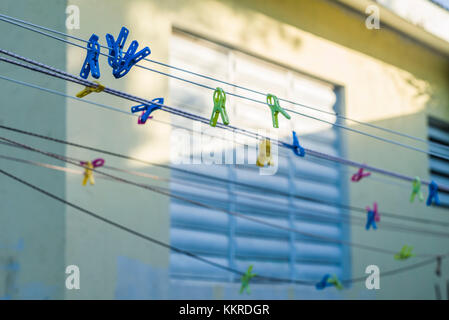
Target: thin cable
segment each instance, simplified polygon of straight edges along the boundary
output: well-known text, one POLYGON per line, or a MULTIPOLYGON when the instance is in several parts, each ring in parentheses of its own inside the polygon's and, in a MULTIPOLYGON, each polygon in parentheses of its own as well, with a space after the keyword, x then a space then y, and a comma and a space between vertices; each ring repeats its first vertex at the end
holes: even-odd
MULTIPOLYGON (((99 215, 89 210, 83 208, 41 188, 17 177, 17 176, 0 169, 0 173, 18 182, 55 200, 71 207, 96 219, 140 238, 168 249, 175 252, 180 253, 207 264, 220 269, 242 276, 244 273, 240 271, 211 261, 191 252, 181 249, 136 231, 99 215)), ((435 257, 415 264, 388 271, 382 273, 383 276, 389 276, 403 272, 412 270, 435 262, 435 257)), ((309 281, 293 279, 287 279, 257 275, 253 279, 266 280, 272 282, 291 283, 314 286, 316 281, 309 281)), ((352 283, 361 282, 366 280, 366 276, 357 278, 341 280, 344 283, 352 283)), ((445 254, 436 256, 444 260, 449 254, 449 252, 445 254)))
MULTIPOLYGON (((286 111, 309 118, 329 124, 333 126, 341 128, 346 130, 364 135, 381 141, 399 146, 422 153, 430 155, 444 159, 449 160, 449 157, 445 155, 431 151, 429 151, 385 138, 374 135, 355 129, 336 123, 318 118, 289 109, 285 109, 286 111)), ((147 70, 188 83, 211 90, 215 90, 215 88, 179 77, 160 71, 136 64, 136 66, 147 70)), ((67 40, 46 34, 46 33, 23 26, 23 27, 32 31, 35 31, 41 34, 50 36, 50 37, 64 42, 70 44, 74 45, 80 48, 87 49, 82 46, 73 43, 67 40)), ((259 104, 266 105, 265 102, 240 95, 230 92, 225 92, 229 95, 239 98, 254 102, 259 104)), ((5 21, 17 25, 16 23, 6 20, 0 17, 0 21, 5 21)), ((107 57, 111 57, 109 55, 100 52, 100 55, 107 57)))
MULTIPOLYGON (((53 94, 89 104, 110 110, 116 112, 132 116, 138 117, 138 115, 124 111, 120 109, 85 99, 78 98, 67 94, 46 88, 25 82, 18 80, 6 77, 0 75, 0 79, 1 79, 35 89, 43 91, 47 93, 53 94)), ((236 144, 245 145, 244 143, 240 143, 234 139, 227 139, 224 137, 202 132, 189 128, 160 120, 154 118, 152 121, 164 124, 169 126, 187 130, 191 132, 198 133, 222 140, 231 142, 236 144)), ((405 188, 410 189, 410 186, 408 185, 398 183, 378 177, 372 176, 369 180, 376 180, 380 182, 389 184, 405 189, 405 188)), ((323 164, 325 163, 322 159, 318 158, 315 160, 320 162, 319 163, 323 164)), ((349 171, 344 173, 348 175, 353 175, 349 171)))
MULTIPOLYGON (((60 96, 89 104, 103 108, 112 111, 117 112, 131 116, 138 117, 137 114, 127 112, 117 108, 85 99, 83 99, 60 92, 29 83, 7 77, 0 75, 0 79, 32 88, 48 93, 60 96)), ((241 145, 245 145, 244 143, 240 143, 234 139, 226 139, 226 137, 214 135, 207 133, 201 132, 196 130, 157 119, 153 119, 152 121, 164 124, 173 127, 187 130, 191 132, 198 133, 222 140, 231 142, 237 144, 241 145)), ((370 180, 377 180, 381 182, 391 184, 405 189, 405 188, 409 189, 409 186, 404 184, 395 183, 391 181, 383 179, 379 177, 371 177, 370 180)), ((347 172, 348 175, 352 175, 352 173, 347 172)), ((323 159, 317 158, 318 161, 323 159)), ((321 160, 320 163, 325 164, 321 160)))
MULTIPOLYGON (((10 54, 16 58, 31 64, 37 66, 38 68, 15 61, 0 57, 0 61, 6 62, 27 69, 72 82, 85 86, 94 87, 98 86, 96 83, 86 80, 49 66, 27 58, 14 54, 0 48, 0 53, 10 54)), ((161 107, 161 110, 177 115, 183 116, 183 117, 209 125, 209 119, 187 112, 156 102, 148 100, 109 88, 106 88, 102 91, 122 98, 128 100, 144 104, 153 104, 161 107)), ((218 122, 216 128, 219 128, 227 130, 236 131, 243 135, 259 140, 259 135, 251 132, 247 130, 231 126, 227 126, 219 123, 218 122)), ((277 142, 279 143, 287 146, 289 144, 277 142)))
MULTIPOLYGON (((428 144, 428 140, 376 125, 347 117, 336 112, 327 111, 322 109, 301 103, 295 102, 288 99, 280 98, 278 100, 298 106, 330 115, 362 125, 407 138, 428 144)), ((264 96, 268 94, 225 81, 209 76, 178 67, 152 59, 144 58, 143 60, 169 68, 209 80, 217 82, 250 92, 264 96)), ((0 16, 7 19, 0 19, 0 20, 32 31, 38 32, 43 35, 51 37, 51 35, 44 33, 38 31, 13 22, 14 21, 40 29, 67 37, 84 43, 88 43, 88 41, 84 39, 67 34, 22 20, 6 15, 0 14, 0 16), (13 21, 8 21, 9 19, 13 21)), ((53 39, 59 40, 79 47, 85 49, 84 47, 60 38, 54 37, 53 39)), ((100 45, 100 47, 110 50, 109 46, 100 45)), ((441 147, 449 150, 449 146, 443 146, 441 147)), ((214 88, 208 87, 206 88, 209 89, 214 90, 214 88)), ((294 112, 293 110, 285 109, 289 111, 294 112)), ((234 93, 227 93, 231 95, 234 93)))
POLYGON ((175 247, 131 229, 106 218, 105 218, 86 209, 80 207, 68 201, 40 188, 17 177, 1 169, 0 168, 0 173, 9 177, 33 189, 69 206, 89 215, 94 218, 113 226, 117 228, 153 243, 169 249, 176 252, 186 255, 210 265, 218 268, 242 275, 245 274, 235 270, 206 259, 199 256, 195 254, 175 247))
MULTIPOLYGON (((340 217, 334 217, 321 213, 309 214, 295 211, 294 214, 297 217, 305 217, 310 218, 315 221, 319 221, 329 223, 340 223, 342 222, 349 225, 353 224, 353 219, 357 220, 356 225, 365 227, 365 219, 360 217, 354 217, 350 215, 344 215, 340 217)), ((430 230, 416 228, 412 228, 407 226, 383 222, 382 225, 382 230, 388 230, 404 232, 411 232, 415 234, 427 235, 437 237, 449 238, 449 233, 438 232, 430 230)), ((23 163, 58 171, 81 175, 83 174, 83 170, 75 170, 68 168, 19 158, 2 155, 0 155, 0 159, 3 159, 20 163, 23 163)), ((103 165, 103 168, 132 175, 151 179, 156 181, 173 182, 179 183, 185 185, 189 185, 197 187, 184 181, 178 181, 172 178, 168 179, 153 175, 150 175, 142 172, 134 171, 103 165)), ((18 146, 4 142, 0 142, 1 143, 13 147, 22 148, 18 146)), ((246 195, 247 198, 251 198, 261 200, 255 196, 246 195)), ((82 160, 66 157, 65 158, 79 162, 82 160)), ((287 215, 288 211, 281 210, 276 213, 283 213, 287 215)), ((161 190, 170 191, 167 188, 157 187, 161 190)), ((214 185, 207 188, 213 189, 214 185)), ((100 178, 108 178, 101 176, 100 174, 100 178)), ((249 214, 251 212, 245 212, 249 214)))
MULTIPOLYGON (((112 111, 138 118, 140 116, 135 113, 131 113, 118 108, 107 105, 89 100, 82 98, 80 98, 67 94, 54 90, 46 88, 33 84, 15 79, 7 77, 0 75, 0 79, 32 88, 48 93, 60 96, 77 101, 89 104, 112 111)), ((192 132, 199 133, 200 132, 183 126, 172 123, 167 122, 162 120, 153 118, 152 121, 170 126, 176 128, 188 130, 192 132)), ((201 132, 204 136, 205 135, 225 141, 233 141, 234 143, 243 145, 245 144, 239 142, 228 139, 222 136, 208 134, 201 132)), ((181 115, 176 114, 174 115, 182 117, 181 115)))
MULTIPOLYGON (((186 174, 222 183, 229 183, 252 190, 254 189, 259 191, 277 194, 285 196, 292 196, 295 198, 307 201, 318 202, 325 205, 338 206, 339 208, 357 212, 366 213, 364 208, 342 204, 335 202, 320 200, 313 198, 296 194, 292 195, 281 191, 268 188, 257 185, 248 184, 223 178, 212 176, 206 174, 194 172, 187 170, 163 164, 154 163, 149 161, 114 152, 107 150, 54 138, 27 131, 6 126, 0 125, 0 129, 2 129, 29 136, 79 148, 104 154, 119 158, 137 162, 147 165, 180 172, 186 174)), ((383 217, 386 217, 413 222, 428 224, 432 224, 438 226, 449 226, 447 222, 428 219, 423 218, 419 218, 382 211, 379 211, 383 217)))
MULTIPOLYGON (((138 183, 122 178, 106 173, 95 168, 90 170, 97 173, 125 183, 131 185, 138 187, 176 199, 191 204, 208 209, 219 211, 236 217, 274 228, 298 234, 302 236, 312 238, 323 241, 336 243, 368 250, 386 254, 393 255, 397 253, 396 251, 355 243, 349 241, 334 239, 305 232, 293 228, 287 227, 255 218, 238 212, 228 210, 193 200, 165 191, 160 190, 154 187, 139 183, 138 183)), ((71 161, 66 159, 62 156, 40 150, 4 137, 0 137, 1 140, 20 146, 24 148, 64 162, 66 162, 79 167, 84 168, 80 163, 71 161)), ((428 257, 437 255, 424 253, 416 256, 428 257)))
MULTIPOLYGON (((117 108, 85 99, 78 98, 64 93, 29 83, 7 77, 0 75, 0 79, 32 88, 48 93, 60 96, 96 106, 112 111, 117 112, 131 116, 138 117, 137 114, 127 112, 117 108)), ((238 142, 234 139, 227 139, 226 137, 214 135, 207 133, 202 132, 176 124, 153 118, 152 121, 173 127, 190 131, 191 132, 198 133, 222 140, 227 141, 244 146, 246 144, 238 142)), ((369 180, 376 180, 379 182, 385 183, 399 187, 403 189, 410 189, 409 185, 403 184, 385 179, 383 179, 380 177, 372 176, 369 180)), ((322 164, 327 164, 326 160, 322 161, 322 159, 318 158, 315 160, 322 164)), ((354 173, 346 172, 344 173, 349 176, 354 173)))
MULTIPOLYGON (((93 87, 97 87, 97 84, 83 79, 59 70, 24 57, 18 56, 18 58, 43 68, 45 69, 38 68, 15 61, 0 57, 0 61, 2 61, 22 67, 31 70, 39 72, 55 77, 80 84, 86 86, 93 87)), ((412 177, 359 163, 349 160, 309 149, 303 148, 310 155, 347 165, 359 168, 363 168, 375 172, 408 181, 414 181, 415 177, 412 177)), ((132 95, 108 88, 104 88, 103 92, 107 93, 129 100, 145 104, 154 104, 160 106, 162 110, 172 113, 181 115, 187 118, 207 124, 209 120, 205 118, 162 104, 137 97, 132 95)), ((251 137, 258 140, 261 138, 270 139, 270 138, 252 132, 247 130, 231 126, 219 125, 217 124, 218 127, 251 137)), ((284 142, 275 139, 271 139, 272 143, 276 143, 280 146, 289 149, 294 149, 294 146, 284 142)), ((438 190, 449 192, 449 187, 440 185, 438 190)), ((429 185, 429 181, 422 181, 422 185, 429 185)))

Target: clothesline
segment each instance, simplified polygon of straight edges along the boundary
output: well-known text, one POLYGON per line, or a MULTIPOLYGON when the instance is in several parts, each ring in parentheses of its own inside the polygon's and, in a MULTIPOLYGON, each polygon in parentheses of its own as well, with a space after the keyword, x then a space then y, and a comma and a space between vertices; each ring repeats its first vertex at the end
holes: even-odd
MULTIPOLYGON (((55 195, 12 174, 0 169, 0 173, 9 177, 17 182, 27 186, 55 200, 65 204, 96 219, 150 242, 166 248, 172 251, 182 254, 217 268, 242 276, 244 273, 236 269, 217 263, 186 250, 183 250, 149 236, 143 234, 99 215, 89 210, 83 208, 77 205, 55 195)), ((448 253, 422 261, 418 263, 391 270, 382 273, 383 277, 394 275, 403 272, 415 269, 433 263, 439 259, 444 259, 448 257, 449 253, 448 253)), ((316 281, 309 281, 294 279, 289 279, 256 275, 253 280, 267 281, 270 282, 291 283, 312 286, 316 285, 316 281)), ((358 282, 362 282, 366 280, 366 276, 362 276, 357 278, 340 280, 343 283, 348 284, 358 282)))
MULTIPOLYGON (((139 116, 134 113, 130 113, 121 109, 100 103, 85 99, 82 99, 74 96, 50 89, 46 88, 26 82, 11 78, 0 75, 0 79, 1 79, 24 86, 42 91, 48 93, 64 97, 70 99, 88 104, 108 110, 120 113, 125 115, 130 116, 137 118, 139 116)), ((208 131, 209 132, 201 132, 196 130, 192 128, 188 128, 184 126, 171 122, 167 122, 153 117, 152 121, 176 128, 185 130, 189 131, 193 133, 204 135, 209 137, 219 139, 237 145, 241 146, 245 146, 246 144, 235 139, 230 139, 225 136, 212 134, 208 131)), ((401 188, 409 190, 411 186, 408 184, 391 181, 381 177, 371 176, 370 180, 378 181, 382 183, 390 184, 401 188)), ((315 158, 314 162, 326 165, 328 160, 324 160, 319 158, 315 158)), ((345 171, 344 174, 351 175, 353 174, 345 171)))
MULTIPOLYGON (((258 185, 250 184, 209 175, 197 172, 193 172, 174 166, 156 163, 122 154, 106 150, 67 141, 42 135, 2 125, 0 125, 0 129, 2 129, 21 134, 58 143, 83 149, 119 158, 133 161, 148 165, 176 171, 186 174, 213 181, 226 184, 230 183, 251 190, 257 190, 261 192, 268 192, 284 196, 291 196, 298 199, 308 201, 318 201, 324 205, 335 206, 348 210, 357 212, 366 213, 366 209, 360 207, 352 206, 320 199, 320 200, 302 195, 296 194, 290 194, 258 185)), ((448 226, 448 222, 434 220, 430 219, 413 217, 408 215, 392 213, 384 210, 380 210, 381 216, 402 220, 439 226, 448 226)))
MULTIPOLYGON (((346 224, 350 224, 357 220, 357 225, 365 227, 366 218, 359 216, 355 217, 348 214, 343 214, 340 216, 333 216, 326 214, 317 213, 313 214, 309 214, 302 212, 297 212, 301 209, 295 209, 294 215, 298 216, 311 218, 315 220, 336 223, 342 222, 346 224)), ((439 232, 431 230, 414 228, 403 224, 395 224, 383 221, 382 226, 382 230, 391 230, 403 232, 411 232, 415 234, 428 235, 438 237, 449 238, 449 233, 439 232)), ((104 165, 103 168, 114 171, 120 172, 139 177, 148 178, 155 181, 162 181, 170 183, 180 183, 194 188, 197 187, 195 184, 184 181, 179 181, 173 178, 164 178, 154 175, 147 174, 143 172, 124 169, 104 165)), ((31 165, 74 174, 83 174, 83 171, 79 170, 75 170, 55 165, 8 156, 0 154, 0 158, 7 160, 31 165)), ((316 199, 306 199, 312 203, 323 204, 323 203, 316 199)), ((252 198, 260 200, 260 197, 249 195, 245 195, 246 198, 252 198)), ((67 159, 79 162, 82 160, 70 157, 66 157, 67 159)), ((277 213, 284 214, 289 213, 278 209, 277 213)), ((2 144, 14 147, 18 147, 18 146, 0 142, 2 144)), ((213 186, 209 186, 209 190, 220 189, 213 186)), ((366 209, 360 208, 362 213, 364 211, 366 216, 366 209)), ((167 190, 166 188, 158 187, 159 190, 167 190)), ((444 227, 444 223, 439 225, 444 227)), ((404 216, 404 220, 408 217, 404 216)))
MULTIPOLYGON (((1 53, 8 53, 12 55, 16 58, 39 67, 39 69, 31 65, 27 65, 16 61, 0 57, 0 61, 6 62, 12 64, 31 70, 43 73, 55 77, 83 85, 89 87, 95 88, 98 86, 96 83, 80 78, 44 64, 32 60, 6 51, 0 48, 1 53)), ((357 168, 364 168, 370 171, 408 181, 412 182, 416 178, 397 173, 349 160, 339 157, 330 155, 310 149, 304 148, 307 154, 357 168)), ((187 118, 207 124, 209 120, 205 118, 162 104, 125 93, 105 87, 104 92, 110 94, 132 101, 149 105, 153 104, 161 107, 161 110, 186 117, 187 118)), ((235 127, 216 124, 218 127, 252 137, 256 139, 271 139, 269 137, 260 135, 247 130, 235 127)), ((277 140, 272 139, 270 140, 282 147, 289 149, 295 148, 293 145, 277 140)), ((439 190, 449 192, 449 187, 440 185, 439 190)), ((421 181, 425 185, 429 185, 429 181, 421 181)))
MULTIPOLYGON (((43 30, 69 38, 88 44, 87 40, 55 30, 12 17, 6 15, 0 14, 0 20, 52 38, 78 47, 83 49, 87 48, 61 38, 56 37, 44 32, 24 26, 27 25, 42 30, 43 30)), ((330 115, 362 125, 407 138, 428 144, 428 143, 433 144, 433 142, 424 139, 383 127, 366 122, 349 118, 338 113, 325 110, 319 108, 296 102, 282 98, 278 100, 298 106, 330 115)), ((144 58, 143 60, 166 67, 206 79, 227 85, 250 92, 265 96, 268 95, 260 91, 248 88, 209 76, 178 67, 152 59, 144 58)), ((182 81, 186 81, 192 84, 197 85, 210 90, 215 90, 215 88, 201 84, 178 77, 152 69, 137 64, 136 66, 174 78, 182 81)), ((225 92, 228 94, 240 98, 249 100, 258 103, 266 104, 264 102, 229 92, 225 92)), ((340 126, 339 127, 370 136, 373 136, 362 131, 350 128, 327 121, 328 124, 340 126)), ((449 146, 434 144, 441 148, 449 150, 449 146)), ((100 44, 100 47, 106 49, 110 50, 110 47, 100 44)), ((324 120, 309 116, 312 118, 319 121, 323 121, 324 120)), ((296 111, 288 109, 284 110, 295 113, 296 111)), ((303 116, 310 117, 306 114, 296 113, 303 116)), ((109 57, 106 53, 101 55, 109 57)))
MULTIPOLYGON (((162 190, 155 187, 139 183, 116 176, 110 174, 103 171, 98 170, 98 168, 92 168, 91 171, 101 175, 115 180, 121 182, 154 192, 187 203, 200 207, 217 211, 239 218, 243 219, 273 228, 294 233, 307 238, 349 246, 390 255, 396 254, 398 252, 392 250, 375 247, 368 245, 356 243, 350 241, 335 239, 306 232, 304 232, 294 228, 284 226, 247 215, 215 206, 207 204, 181 196, 173 194, 171 191, 162 190)), ((56 159, 73 165, 79 167, 86 168, 78 162, 66 159, 65 157, 54 153, 50 153, 4 137, 0 137, 0 140, 19 146, 30 151, 42 154, 48 157, 56 159)), ((415 256, 428 257, 430 256, 435 257, 439 255, 422 253, 415 256)))

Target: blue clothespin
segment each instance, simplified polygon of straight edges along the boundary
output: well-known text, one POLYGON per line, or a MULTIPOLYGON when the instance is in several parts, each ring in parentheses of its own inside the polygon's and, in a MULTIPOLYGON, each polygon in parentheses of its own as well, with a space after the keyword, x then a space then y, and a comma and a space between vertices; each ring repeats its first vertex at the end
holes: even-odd
POLYGON ((427 200, 426 205, 429 206, 432 204, 432 198, 434 201, 435 205, 440 205, 440 202, 438 192, 438 186, 436 182, 435 181, 431 181, 431 182, 429 185, 429 192, 427 200))
POLYGON ((375 222, 376 212, 373 210, 368 210, 367 213, 367 217, 366 230, 369 230, 370 226, 374 229, 377 229, 376 220, 375 222))
MULTIPOLYGON (((154 104, 148 104, 150 105, 145 104, 141 104, 141 105, 134 106, 130 109, 132 113, 143 111, 141 116, 139 116, 138 123, 139 124, 145 124, 145 123, 150 116, 150 115, 153 111, 161 109, 161 106, 154 104)), ((159 104, 163 104, 165 99, 161 98, 156 98, 151 101, 158 103, 159 104)))
POLYGON ((135 39, 130 45, 127 51, 120 61, 117 67, 113 69, 113 74, 115 78, 120 78, 127 74, 134 65, 147 56, 151 53, 151 51, 148 46, 144 48, 135 54, 139 45, 135 39))
POLYGON ((119 65, 123 55, 123 48, 124 46, 129 33, 129 31, 126 27, 122 27, 120 31, 119 35, 115 41, 113 35, 109 34, 106 35, 106 40, 108 44, 109 50, 108 64, 114 69, 116 69, 119 65))
POLYGON ((99 64, 98 60, 100 52, 100 46, 98 42, 99 39, 97 35, 92 34, 87 45, 87 54, 84 63, 80 72, 80 77, 86 79, 88 78, 89 73, 91 73, 93 78, 97 79, 100 77, 100 73, 99 64))
POLYGON ((299 144, 299 140, 298 139, 295 131, 293 131, 293 146, 292 148, 295 154, 301 157, 304 157, 305 155, 305 151, 303 147, 299 144))
POLYGON ((323 276, 322 280, 315 285, 316 289, 318 290, 322 290, 328 287, 332 286, 333 285, 329 283, 328 280, 331 277, 329 276, 331 275, 327 274, 323 276))

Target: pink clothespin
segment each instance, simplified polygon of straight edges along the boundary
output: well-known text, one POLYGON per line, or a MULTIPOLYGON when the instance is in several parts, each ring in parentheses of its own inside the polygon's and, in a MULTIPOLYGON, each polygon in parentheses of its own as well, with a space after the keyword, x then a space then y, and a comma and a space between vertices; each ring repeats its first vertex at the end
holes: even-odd
POLYGON ((364 173, 364 168, 360 168, 357 173, 354 174, 351 179, 354 182, 359 182, 362 178, 367 177, 371 175, 371 173, 369 172, 364 173))
POLYGON ((373 205, 373 210, 368 206, 367 205, 366 210, 367 212, 372 211, 374 212, 374 220, 377 222, 381 221, 380 220, 380 215, 378 211, 378 207, 377 202, 374 202, 373 205))
MULTIPOLYGON (((95 168, 100 167, 104 165, 105 161, 103 158, 98 158, 92 161, 93 168, 95 168)), ((89 163, 87 162, 81 161, 80 164, 82 165, 86 165, 89 163)))
MULTIPOLYGON (((141 115, 141 116, 138 117, 138 124, 145 124, 146 122, 147 121, 142 121, 142 117, 145 113, 145 111, 143 111, 141 115)), ((153 119, 153 116, 149 116, 148 119, 153 119)))

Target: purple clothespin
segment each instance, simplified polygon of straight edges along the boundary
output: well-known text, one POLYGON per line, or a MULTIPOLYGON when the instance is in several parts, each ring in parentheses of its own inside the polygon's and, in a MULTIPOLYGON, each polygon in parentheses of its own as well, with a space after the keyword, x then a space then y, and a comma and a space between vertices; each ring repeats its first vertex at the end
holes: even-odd
POLYGON ((352 181, 355 182, 359 182, 362 178, 367 177, 371 175, 371 173, 369 172, 364 173, 364 168, 360 168, 357 173, 354 174, 351 178, 352 181))
MULTIPOLYGON (((98 158, 96 159, 91 162, 94 168, 100 167, 104 165, 105 161, 103 158, 98 158)), ((83 165, 83 166, 88 164, 88 162, 81 161, 80 164, 83 165)))

